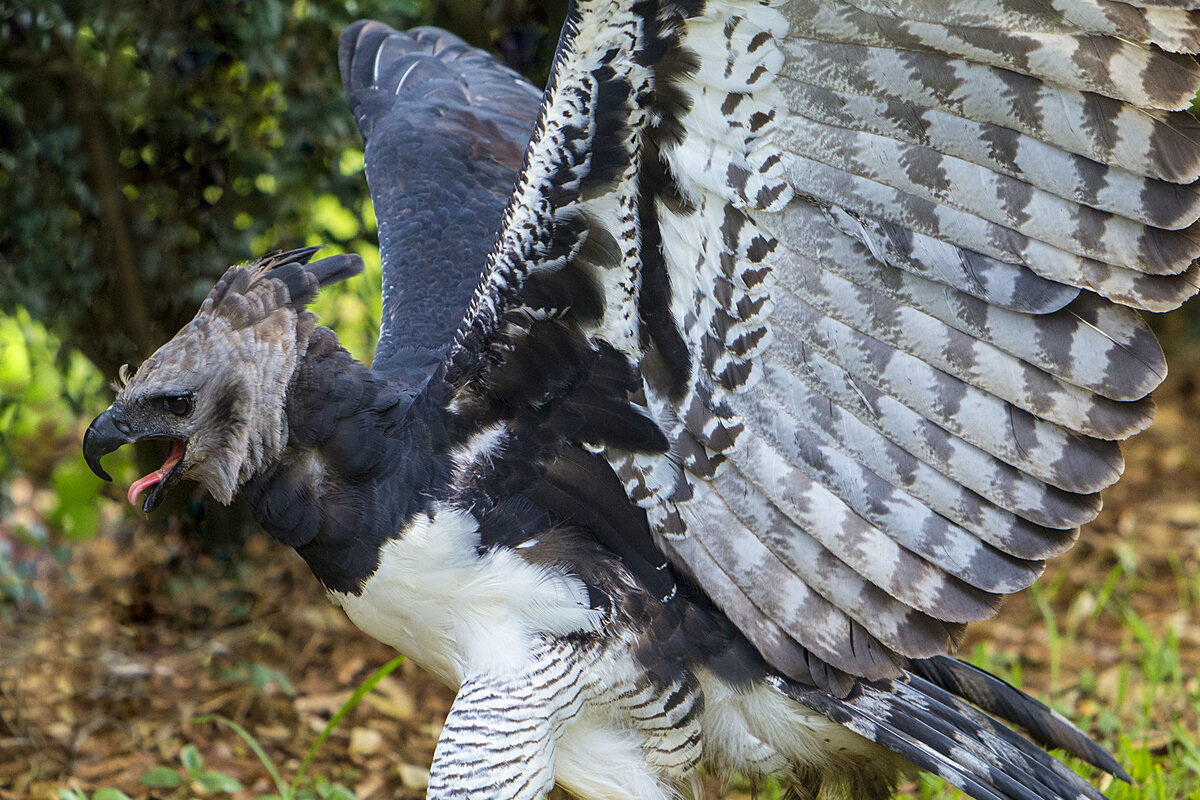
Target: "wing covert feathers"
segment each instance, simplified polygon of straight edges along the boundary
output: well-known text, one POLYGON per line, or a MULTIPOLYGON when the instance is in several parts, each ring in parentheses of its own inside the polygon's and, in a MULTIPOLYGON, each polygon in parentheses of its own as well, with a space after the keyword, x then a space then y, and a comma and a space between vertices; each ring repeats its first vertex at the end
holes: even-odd
MULTIPOLYGON (((446 367, 454 413, 494 419, 500 408, 529 408, 564 430, 565 408, 581 419, 566 440, 605 457, 671 562, 703 588, 778 670, 843 694, 860 678, 883 682, 901 678, 906 664, 952 651, 965 623, 992 615, 1001 596, 1033 583, 1046 559, 1070 547, 1124 467, 1118 442, 1148 426, 1153 412, 1149 394, 1167 374, 1162 352, 1138 310, 1172 309, 1196 292, 1200 243, 1200 124, 1185 111, 1200 85, 1200 22, 1189 2, 942 0, 933 3, 817 0, 577 3, 567 23, 544 104, 498 239, 446 367), (606 400, 578 394, 600 352, 631 371, 606 400), (663 435, 652 448, 618 434, 615 421, 628 412, 637 431, 650 424, 663 435)), ((923 676, 821 709, 981 797, 1067 796, 1087 791, 1019 746, 996 758, 947 732, 967 710, 923 676), (1034 770, 1027 784, 1003 774, 1021 766, 1034 770)), ((969 680, 951 669, 938 679, 979 705, 969 680)), ((1044 741, 1071 737, 1046 722, 1044 741)))
POLYGON ((655 204, 674 322, 692 354, 683 392, 658 380, 655 347, 644 362, 648 402, 674 443, 675 482, 614 453, 614 462, 673 554, 699 581, 737 586, 742 618, 765 617, 775 650, 779 631, 837 669, 876 679, 899 674, 895 656, 919 658, 952 649, 964 623, 993 614, 1000 596, 1035 581, 1046 558, 1067 548, 1099 508, 1098 492, 1118 479, 1124 466, 1117 443, 1150 424, 1149 392, 1166 376, 1162 352, 1136 308, 1170 308, 1195 292, 1200 135, 1186 108, 1200 85, 1200 68, 1178 53, 1196 50, 1195 21, 1181 10, 1075 3, 1063 12, 958 0, 927 5, 793 0, 778 4, 710 4, 684 24, 680 46, 699 56, 699 69, 674 83, 691 101, 680 141, 660 144, 667 173, 655 204))

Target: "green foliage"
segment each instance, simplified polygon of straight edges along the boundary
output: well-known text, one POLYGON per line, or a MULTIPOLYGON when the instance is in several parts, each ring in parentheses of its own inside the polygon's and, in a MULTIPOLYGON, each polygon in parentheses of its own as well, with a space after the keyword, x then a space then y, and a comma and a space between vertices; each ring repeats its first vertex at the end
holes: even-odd
POLYGON ((94 408, 104 389, 104 378, 79 352, 66 347, 41 324, 33 320, 25 309, 17 309, 13 315, 0 315, 0 476, 16 470, 41 480, 49 480, 58 465, 59 450, 76 444, 76 418, 94 408))
MULTIPOLYGON (((66 347, 21 307, 12 315, 0 315, 0 520, 4 521, 0 545, 0 600, 34 604, 41 601, 31 584, 33 568, 23 554, 35 554, 53 543, 55 533, 74 539, 93 536, 99 526, 100 497, 105 486, 88 470, 78 451, 82 429, 81 417, 99 410, 104 404, 104 380, 99 372, 79 351, 66 347), (26 494, 41 486, 52 489, 37 499, 45 499, 34 515, 28 507, 20 514, 14 513, 13 480, 22 474, 26 494)), ((113 458, 113 468, 122 476, 128 468, 127 457, 113 458)), ((23 503, 31 506, 35 498, 25 497, 23 503)))
MULTIPOLYGON (((107 787, 98 790, 91 795, 91 800, 132 800, 128 795, 116 789, 107 787)), ((76 789, 58 789, 58 797, 62 800, 89 800, 87 793, 82 790, 76 789)))
POLYGON ((490 2, 482 0, 357 0, 333 5, 297 0, 192 0, 151 4, 122 0, 75 3, 62 0, 23 7, 0 17, 0 218, 0 312, 23 306, 112 377, 121 363, 140 361, 188 319, 212 283, 227 266, 273 250, 310 243, 357 251, 374 228, 363 178, 361 143, 342 91, 336 60, 338 34, 356 18, 377 18, 400 28, 427 21, 448 26, 476 45, 492 46, 537 81, 545 78, 566 0, 490 2))
POLYGON ((287 676, 277 669, 264 664, 245 661, 239 661, 234 668, 221 668, 214 671, 215 677, 240 681, 252 685, 256 690, 261 691, 273 684, 286 695, 293 696, 297 693, 287 676))
MULTIPOLYGON (((370 364, 374 354, 382 311, 381 280, 381 261, 378 247, 374 242, 363 239, 355 239, 346 251, 357 253, 363 258, 365 269, 362 276, 324 289, 309 308, 317 315, 321 324, 336 330, 342 345, 356 358, 370 364)), ((329 247, 327 253, 341 252, 340 248, 329 247)), ((374 218, 372 214, 369 219, 373 225, 374 218)))
POLYGON ((397 656, 377 669, 360 684, 326 724, 307 752, 295 775, 290 782, 285 783, 278 768, 270 758, 254 736, 237 723, 224 717, 210 716, 199 717, 196 721, 213 721, 230 728, 248 745, 269 772, 278 793, 258 800, 356 800, 355 793, 343 786, 332 783, 322 777, 309 775, 309 770, 314 759, 329 736, 341 722, 381 680, 395 670, 404 660, 404 656, 397 656))
MULTIPOLYGON (((404 660, 403 656, 397 656, 377 669, 357 687, 327 723, 309 748, 300 766, 290 782, 284 780, 278 767, 255 737, 241 725, 224 717, 210 715, 198 717, 193 722, 215 722, 229 729, 242 739, 264 766, 272 780, 276 792, 265 795, 255 795, 255 800, 359 800, 354 791, 323 776, 308 774, 311 764, 329 736, 341 722, 382 679, 393 672, 404 660)), ((218 770, 205 767, 203 756, 193 744, 187 744, 180 749, 179 766, 161 765, 143 774, 142 785, 152 789, 164 790, 167 794, 155 795, 180 800, 199 794, 208 797, 230 795, 243 790, 241 782, 234 777, 218 770)), ((93 794, 90 800, 131 800, 127 795, 113 788, 101 788, 93 794)), ((58 793, 60 800, 89 800, 87 793, 79 789, 59 788, 58 793)), ((270 680, 287 684, 287 679, 270 669, 270 680)))
POLYGON ((242 784, 237 779, 218 770, 206 769, 201 755, 194 745, 188 744, 181 749, 180 756, 181 769, 163 765, 150 770, 142 778, 142 784, 150 788, 175 790, 172 795, 181 797, 196 793, 201 793, 206 796, 232 794, 242 789, 242 784))
POLYGON ((153 788, 164 788, 169 789, 179 787, 183 782, 183 777, 179 771, 168 766, 163 765, 155 768, 146 773, 142 779, 143 785, 153 788))
POLYGON ((100 0, 92 4, 52 3, 7 15, 0 23, 0 213, 8 222, 0 232, 0 309, 26 308, 111 375, 122 362, 140 360, 187 320, 219 273, 232 262, 310 241, 350 249, 369 229, 362 174, 351 167, 361 161, 360 142, 337 76, 336 41, 341 29, 359 16, 377 17, 401 26, 416 22, 419 10, 411 0, 367 0, 344 4, 191 1, 148 5, 127 0, 100 0))

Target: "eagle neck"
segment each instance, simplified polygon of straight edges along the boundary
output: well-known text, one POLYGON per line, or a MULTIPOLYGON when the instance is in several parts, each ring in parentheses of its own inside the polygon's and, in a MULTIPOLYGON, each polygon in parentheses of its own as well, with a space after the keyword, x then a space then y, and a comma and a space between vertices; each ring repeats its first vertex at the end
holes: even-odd
POLYGON ((417 514, 427 513, 450 480, 440 419, 434 405, 358 362, 340 347, 333 332, 319 327, 297 369, 285 402, 289 439, 278 462, 248 483, 245 491, 258 521, 273 537, 297 550, 326 588, 355 595, 378 567, 380 547, 397 536, 417 514))

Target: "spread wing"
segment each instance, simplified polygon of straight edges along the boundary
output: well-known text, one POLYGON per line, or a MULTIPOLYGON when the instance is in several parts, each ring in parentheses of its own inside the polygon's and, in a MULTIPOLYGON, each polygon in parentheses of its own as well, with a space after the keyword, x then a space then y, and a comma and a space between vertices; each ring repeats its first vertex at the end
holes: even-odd
POLYGON ((376 213, 383 270, 383 315, 374 368, 419 387, 440 363, 478 283, 481 267, 491 250, 540 106, 542 93, 505 66, 445 31, 424 27, 401 33, 377 22, 358 21, 341 35, 339 62, 346 94, 365 142, 365 166, 376 213))
MULTIPOLYGON (((1162 352, 1137 309, 1171 309, 1195 292, 1200 129, 1185 110, 1200 84, 1197 37, 1195 15, 1177 4, 944 0, 935 3, 820 0, 777 2, 580 2, 571 11, 525 160, 476 291, 442 365, 440 388, 457 444, 454 462, 482 500, 495 488, 535 487, 539 503, 573 510, 642 577, 658 567, 641 530, 730 617, 773 665, 788 676, 845 691, 847 676, 893 677, 908 661, 952 650, 967 623, 993 614, 1000 597, 1036 581, 1046 559, 1069 548, 1123 468, 1118 442, 1150 424, 1150 392, 1166 376, 1162 352), (612 510, 612 485, 622 485, 637 514, 612 510)), ((449 268, 461 279, 473 268, 464 256, 449 268)))
POLYGON ((487 430, 511 452, 536 453, 546 464, 571 445, 604 455, 673 564, 697 582, 779 670, 796 677, 895 676, 906 661, 951 651, 967 622, 991 616, 1001 596, 1032 584, 1048 558, 1069 548, 1123 468, 1118 442, 1150 424, 1150 392, 1166 375, 1161 350, 1136 309, 1171 309, 1195 292, 1200 129, 1185 110, 1200 84, 1196 62, 1197 26, 1189 10, 1145 3, 899 2, 804 0, 770 3, 576 3, 565 28, 544 104, 497 242, 447 363, 451 408, 469 430, 487 430))

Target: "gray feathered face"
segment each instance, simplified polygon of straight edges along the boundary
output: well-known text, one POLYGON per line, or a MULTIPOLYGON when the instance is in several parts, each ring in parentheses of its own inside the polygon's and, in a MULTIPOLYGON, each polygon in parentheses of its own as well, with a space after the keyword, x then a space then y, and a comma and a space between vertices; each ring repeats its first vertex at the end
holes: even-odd
POLYGON ((110 480, 100 464, 101 457, 128 443, 150 439, 166 442, 168 454, 161 467, 132 483, 127 495, 133 505, 143 491, 149 490, 141 507, 147 512, 158 506, 168 490, 182 478, 199 481, 217 500, 228 505, 242 484, 277 460, 287 443, 286 399, 289 384, 315 326, 315 317, 303 309, 320 287, 361 271, 361 261, 355 256, 335 256, 306 266, 316 247, 262 258, 245 267, 233 267, 218 281, 193 320, 142 364, 121 386, 116 401, 90 425, 84 440, 84 456, 98 476, 110 480))

